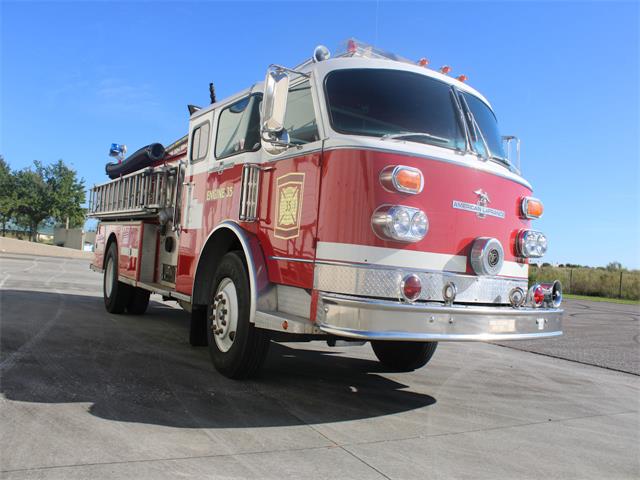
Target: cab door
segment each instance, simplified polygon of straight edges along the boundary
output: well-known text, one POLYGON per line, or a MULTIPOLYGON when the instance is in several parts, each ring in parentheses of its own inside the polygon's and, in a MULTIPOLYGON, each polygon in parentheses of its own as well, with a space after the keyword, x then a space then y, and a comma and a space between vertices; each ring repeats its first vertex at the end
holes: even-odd
POLYGON ((322 154, 322 143, 312 79, 303 78, 292 81, 288 94, 284 126, 291 146, 281 153, 273 155, 263 148, 262 153, 263 173, 259 233, 269 266, 270 281, 310 289, 313 285, 313 264, 315 257, 315 245, 317 233, 317 220, 322 154))
POLYGON ((192 271, 197 260, 197 251, 198 237, 202 235, 204 199, 206 194, 205 188, 207 173, 211 166, 212 158, 211 152, 212 148, 214 109, 191 118, 189 124, 189 135, 182 188, 182 196, 179 231, 177 267, 175 277, 176 290, 182 293, 190 294, 192 287, 192 271))

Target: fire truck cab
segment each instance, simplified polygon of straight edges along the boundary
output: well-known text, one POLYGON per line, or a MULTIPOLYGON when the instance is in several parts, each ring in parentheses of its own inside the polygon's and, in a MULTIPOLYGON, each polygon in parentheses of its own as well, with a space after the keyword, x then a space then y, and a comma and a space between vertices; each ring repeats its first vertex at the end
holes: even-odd
POLYGON ((272 64, 264 81, 203 109, 191 109, 188 135, 171 144, 141 167, 91 189, 90 215, 100 220, 92 269, 104 273, 104 304, 110 313, 144 313, 152 292, 177 301, 190 315, 190 344, 208 346, 215 367, 229 378, 246 378, 259 372, 271 341, 324 340, 330 343, 370 341, 377 358, 391 368, 409 371, 427 364, 439 341, 477 341, 545 338, 562 334, 561 283, 528 286, 528 259, 542 256, 547 248, 547 237, 530 226, 542 213, 542 203, 532 196, 532 187, 520 174, 519 163, 504 148, 518 143, 516 137, 501 137, 489 102, 460 78, 448 76, 448 67, 432 71, 424 59, 416 63, 351 40, 345 53, 331 59, 327 48, 317 47, 312 59, 292 69, 272 64))

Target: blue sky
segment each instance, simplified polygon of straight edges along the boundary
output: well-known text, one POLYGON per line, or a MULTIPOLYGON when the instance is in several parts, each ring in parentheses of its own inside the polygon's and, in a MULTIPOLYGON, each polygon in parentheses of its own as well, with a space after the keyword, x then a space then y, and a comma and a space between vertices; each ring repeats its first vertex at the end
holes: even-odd
POLYGON ((206 2, 0 2, 1 73, 0 151, 15 169, 26 167, 35 159, 50 163, 60 158, 73 165, 89 185, 103 181, 108 148, 111 142, 126 143, 131 150, 155 141, 169 143, 187 132, 187 103, 208 104, 208 81, 213 81, 220 99, 261 79, 270 62, 293 66, 308 57, 320 42, 334 51, 346 38, 353 36, 409 58, 429 57, 432 66, 453 65, 453 74, 467 74, 470 83, 491 100, 504 133, 516 133, 523 141, 523 172, 545 204, 545 217, 535 223, 551 239, 546 261, 601 265, 616 260, 631 268, 640 268, 639 125, 639 7, 637 2, 503 2, 499 3, 373 2, 292 3, 206 2))

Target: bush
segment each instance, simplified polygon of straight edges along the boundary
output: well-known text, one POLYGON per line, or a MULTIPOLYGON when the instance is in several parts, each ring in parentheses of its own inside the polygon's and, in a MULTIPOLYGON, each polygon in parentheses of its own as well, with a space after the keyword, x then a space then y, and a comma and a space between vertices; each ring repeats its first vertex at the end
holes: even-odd
POLYGON ((574 268, 544 266, 529 268, 529 283, 551 282, 557 279, 561 281, 565 292, 571 294, 640 300, 640 271, 612 270, 597 268, 574 268))

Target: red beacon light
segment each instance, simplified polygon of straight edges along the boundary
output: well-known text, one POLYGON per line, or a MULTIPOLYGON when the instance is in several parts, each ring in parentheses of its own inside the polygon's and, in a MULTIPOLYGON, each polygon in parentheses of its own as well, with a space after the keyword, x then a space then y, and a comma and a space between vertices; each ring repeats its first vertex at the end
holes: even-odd
POLYGON ((452 68, 450 66, 446 65, 443 66, 439 68, 441 69, 439 69, 441 73, 447 75, 450 71, 451 73, 452 68))
POLYGON ((417 63, 418 65, 423 67, 427 67, 429 63, 429 61, 428 59, 423 57, 417 63))
POLYGON ((464 74, 457 77, 457 80, 463 83, 467 81, 468 77, 464 74))
POLYGON ((358 46, 355 40, 353 39, 349 39, 347 43, 347 49, 348 53, 356 53, 358 46))

